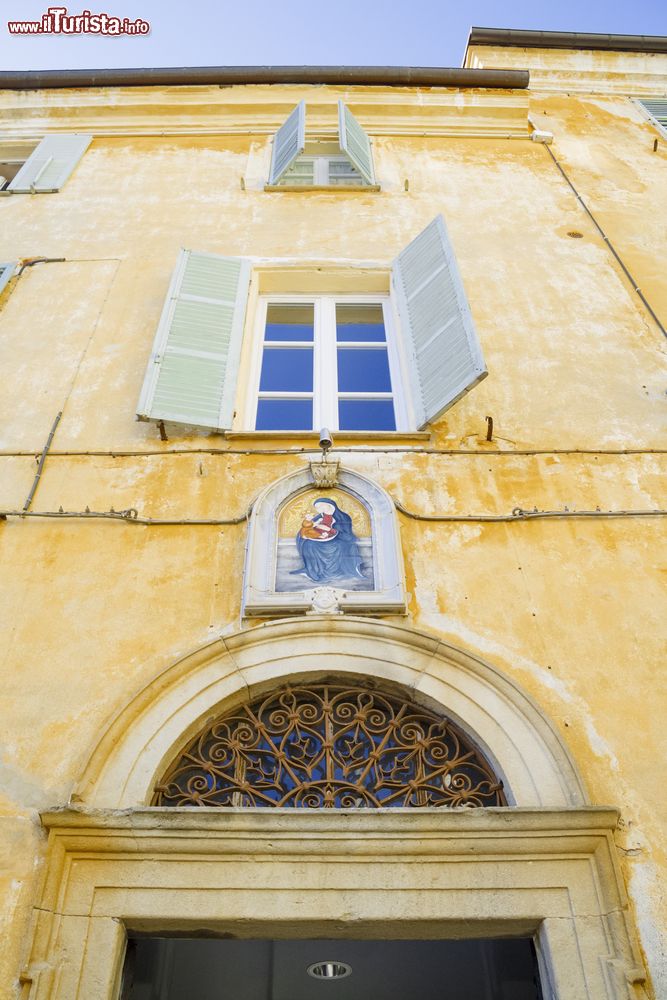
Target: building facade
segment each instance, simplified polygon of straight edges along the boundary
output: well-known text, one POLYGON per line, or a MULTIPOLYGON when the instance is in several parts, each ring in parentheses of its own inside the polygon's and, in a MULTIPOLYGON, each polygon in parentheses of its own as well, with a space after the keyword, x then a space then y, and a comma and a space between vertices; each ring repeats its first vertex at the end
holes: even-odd
MULTIPOLYGON (((3 1000, 173 998, 167 985, 132 986, 125 954, 137 935, 286 940, 533 940, 542 996, 566 1000, 667 997, 664 802, 659 774, 665 755, 665 562, 667 40, 472 31, 463 70, 223 70, 0 76, 0 347, 4 377, 0 436, 3 589, 2 928, 0 995, 3 1000), (178 776, 209 726, 301 688, 328 704, 332 690, 442 717, 485 775, 471 791, 469 771, 428 785, 422 764, 384 798, 348 761, 345 783, 291 778, 266 802, 243 768, 222 779, 202 750, 190 785, 178 776)), ((358 754, 376 762, 387 749, 368 723, 358 754)), ((501 976, 489 997, 536 997, 501 976)), ((265 752, 279 727, 275 720, 261 730, 265 752)))

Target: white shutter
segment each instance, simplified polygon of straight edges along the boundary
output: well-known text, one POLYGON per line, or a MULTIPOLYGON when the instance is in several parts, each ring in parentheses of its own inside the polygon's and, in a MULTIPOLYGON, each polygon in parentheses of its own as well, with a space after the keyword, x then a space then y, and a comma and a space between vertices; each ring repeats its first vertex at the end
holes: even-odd
POLYGON ((344 104, 340 99, 338 103, 339 119, 339 142, 341 150, 346 153, 352 163, 362 175, 369 184, 375 184, 372 153, 370 138, 348 108, 344 104))
POLYGON ((639 102, 655 123, 661 130, 667 136, 667 99, 649 99, 639 101, 639 102))
POLYGON ((401 327, 410 358, 411 376, 417 422, 420 428, 436 418, 488 374, 484 362, 453 251, 442 216, 438 217, 400 253, 393 266, 393 280, 401 321, 401 327))
POLYGON ((16 262, 7 262, 3 263, 0 263, 0 295, 11 278, 14 272, 16 266, 16 262))
POLYGON ((250 261, 206 253, 182 250, 174 272, 159 324, 136 415, 143 419, 165 420, 221 430, 231 429, 251 266, 250 261))
POLYGON ((47 135, 39 144, 8 186, 9 190, 16 193, 47 192, 59 191, 92 141, 92 134, 47 135))
POLYGON ((274 137, 269 181, 269 185, 276 185, 286 171, 305 148, 305 102, 301 101, 276 133, 274 137))

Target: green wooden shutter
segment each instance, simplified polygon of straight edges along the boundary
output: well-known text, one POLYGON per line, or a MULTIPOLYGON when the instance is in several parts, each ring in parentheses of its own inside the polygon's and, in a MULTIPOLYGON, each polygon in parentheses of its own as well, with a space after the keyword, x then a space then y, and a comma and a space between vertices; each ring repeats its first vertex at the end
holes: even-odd
POLYGON ((406 341, 411 362, 411 377, 417 421, 420 428, 436 418, 488 374, 485 365, 454 254, 442 216, 438 217, 400 253, 393 266, 393 281, 401 322, 402 335, 406 341))
POLYGON ((638 101, 639 102, 666 136, 667 134, 667 99, 651 99, 638 101))
POLYGON ((139 419, 164 420, 220 430, 231 429, 234 412, 234 403, 251 267, 250 261, 183 249, 174 272, 159 324, 137 411, 139 419))
POLYGON ((10 191, 18 193, 51 192, 58 191, 69 177, 93 139, 92 135, 82 134, 45 136, 7 187, 10 191))
POLYGON ((348 108, 344 104, 340 99, 338 103, 339 119, 339 142, 341 150, 346 153, 352 163, 362 175, 369 184, 375 184, 372 153, 370 138, 348 108))
POLYGON ((16 266, 16 262, 5 262, 0 264, 0 295, 11 278, 14 272, 16 266))
POLYGON ((286 170, 305 149, 305 102, 301 101, 274 136, 271 165, 269 179, 269 185, 277 185, 286 170))

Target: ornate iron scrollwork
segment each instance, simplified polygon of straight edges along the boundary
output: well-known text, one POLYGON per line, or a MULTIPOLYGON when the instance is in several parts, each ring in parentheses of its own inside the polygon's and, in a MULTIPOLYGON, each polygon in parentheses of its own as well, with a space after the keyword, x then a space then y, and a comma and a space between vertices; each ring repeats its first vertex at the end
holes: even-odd
POLYGON ((237 709, 214 721, 188 745, 155 789, 154 806, 228 806, 317 808, 505 806, 502 785, 480 751, 455 724, 418 705, 366 687, 332 683, 288 687, 237 709))

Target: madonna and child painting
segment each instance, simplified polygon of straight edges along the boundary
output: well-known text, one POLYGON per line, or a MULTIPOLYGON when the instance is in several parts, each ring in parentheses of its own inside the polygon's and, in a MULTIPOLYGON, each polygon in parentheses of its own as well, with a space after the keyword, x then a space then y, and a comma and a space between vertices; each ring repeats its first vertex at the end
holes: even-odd
POLYGON ((369 513, 361 502, 341 490, 335 489, 323 495, 310 491, 297 497, 284 508, 279 519, 277 563, 276 568, 276 592, 302 591, 317 586, 330 586, 348 590, 374 590, 372 542, 369 513))

